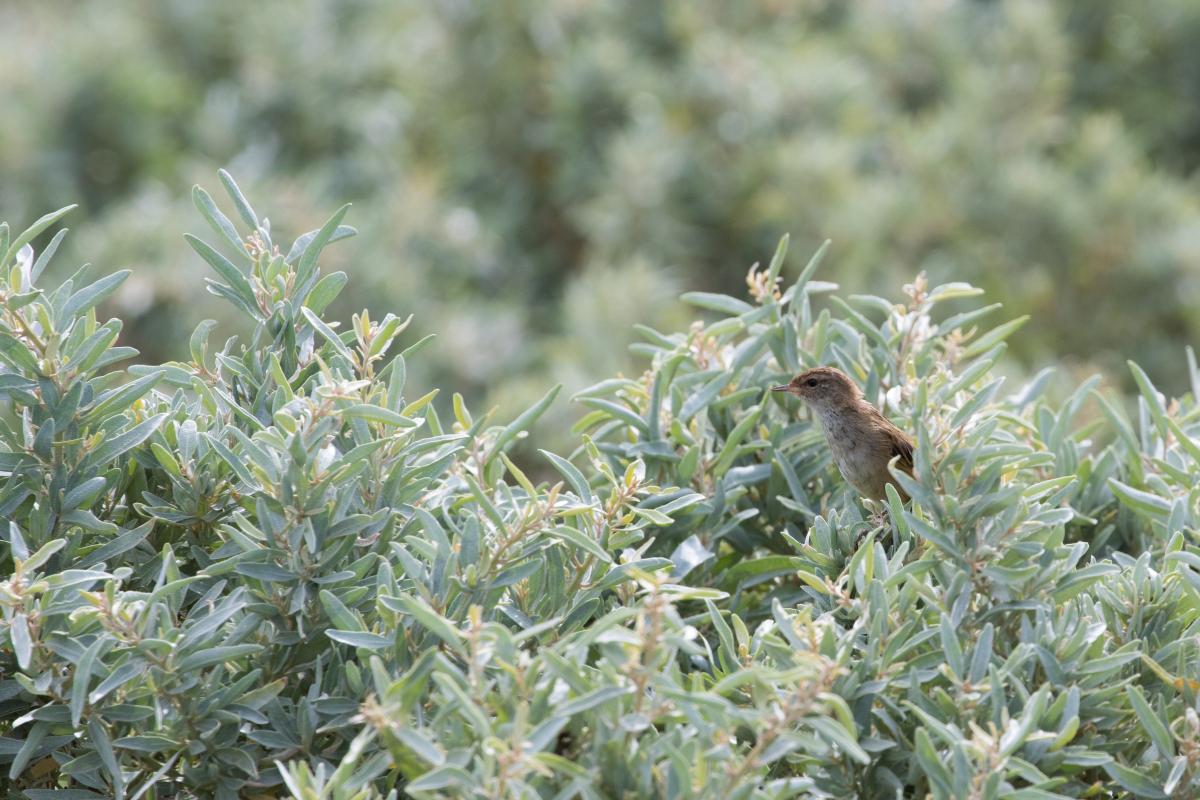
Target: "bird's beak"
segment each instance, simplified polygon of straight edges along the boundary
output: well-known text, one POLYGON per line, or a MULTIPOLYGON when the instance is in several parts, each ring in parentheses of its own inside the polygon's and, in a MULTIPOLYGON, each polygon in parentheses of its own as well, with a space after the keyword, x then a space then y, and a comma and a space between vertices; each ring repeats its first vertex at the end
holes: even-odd
POLYGON ((781 391, 785 392, 790 390, 791 386, 786 384, 784 385, 780 385, 772 387, 770 391, 777 392, 781 392, 781 391))

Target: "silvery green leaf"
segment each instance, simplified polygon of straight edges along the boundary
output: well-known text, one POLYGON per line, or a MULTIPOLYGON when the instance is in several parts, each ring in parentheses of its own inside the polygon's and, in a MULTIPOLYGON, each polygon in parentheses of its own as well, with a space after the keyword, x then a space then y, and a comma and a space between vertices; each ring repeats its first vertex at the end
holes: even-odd
POLYGON ((16 656, 18 665, 23 670, 28 669, 32 655, 32 644, 26 615, 22 612, 13 615, 9 625, 9 638, 16 656))
POLYGON ((697 536, 692 535, 679 544, 670 557, 675 566, 672 577, 677 580, 684 577, 699 565, 713 558, 715 554, 706 547, 697 536))

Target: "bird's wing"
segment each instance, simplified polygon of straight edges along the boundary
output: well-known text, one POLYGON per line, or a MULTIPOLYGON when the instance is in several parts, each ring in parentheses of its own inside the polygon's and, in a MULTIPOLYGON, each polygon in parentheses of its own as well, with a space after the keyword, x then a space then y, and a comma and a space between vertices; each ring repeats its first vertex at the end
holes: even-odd
POLYGON ((913 471, 913 452, 914 446, 910 438, 897 428, 893 431, 890 430, 892 442, 892 457, 898 456, 897 467, 911 475, 913 471))
POLYGON ((910 437, 875 409, 875 414, 888 435, 890 446, 889 458, 898 457, 897 468, 906 472, 911 475, 913 471, 913 454, 914 444, 910 437))

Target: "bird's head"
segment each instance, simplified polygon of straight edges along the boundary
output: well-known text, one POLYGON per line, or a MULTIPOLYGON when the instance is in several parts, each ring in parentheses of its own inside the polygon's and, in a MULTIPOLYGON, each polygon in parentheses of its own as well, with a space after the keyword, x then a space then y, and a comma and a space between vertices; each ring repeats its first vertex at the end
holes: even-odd
POLYGON ((846 374, 835 368, 829 367, 818 367, 804 371, 786 384, 772 387, 772 391, 786 392, 801 398, 807 403, 817 408, 839 408, 855 404, 861 397, 861 392, 857 386, 846 374))

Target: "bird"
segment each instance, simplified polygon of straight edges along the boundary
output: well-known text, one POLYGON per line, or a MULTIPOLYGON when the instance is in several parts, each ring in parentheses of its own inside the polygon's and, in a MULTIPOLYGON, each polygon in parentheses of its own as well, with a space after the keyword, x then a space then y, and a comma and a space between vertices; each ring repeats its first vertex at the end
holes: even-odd
POLYGON ((816 367, 802 372, 786 384, 772 387, 772 391, 789 393, 802 399, 820 422, 834 461, 844 479, 863 496, 871 500, 882 501, 886 498, 886 484, 893 484, 904 501, 909 498, 889 471, 889 462, 898 456, 897 469, 913 475, 913 440, 865 400, 862 391, 844 372, 832 367, 816 367))

